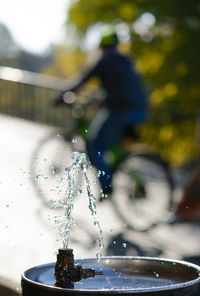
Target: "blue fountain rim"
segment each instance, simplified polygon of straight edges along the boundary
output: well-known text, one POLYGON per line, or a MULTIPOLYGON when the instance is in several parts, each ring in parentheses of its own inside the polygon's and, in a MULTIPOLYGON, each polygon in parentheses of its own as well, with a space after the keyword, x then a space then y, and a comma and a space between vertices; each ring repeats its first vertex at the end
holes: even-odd
MULTIPOLYGON (((145 262, 150 262, 148 261, 155 262, 165 264, 173 264, 173 265, 177 264, 187 268, 191 268, 199 275, 195 279, 191 280, 181 283, 174 284, 169 286, 162 286, 150 288, 144 288, 128 289, 124 288, 115 290, 107 289, 103 289, 99 290, 95 289, 84 289, 62 288, 53 286, 42 283, 29 279, 26 275, 31 272, 31 270, 35 269, 46 268, 55 266, 55 262, 52 262, 35 266, 30 268, 26 270, 22 273, 22 280, 24 280, 30 284, 38 286, 48 290, 59 291, 65 291, 72 294, 85 294, 87 291, 87 294, 95 294, 98 290, 98 295, 103 294, 101 295, 110 294, 122 294, 120 295, 133 294, 151 292, 158 292, 175 290, 187 288, 200 284, 200 266, 193 263, 181 260, 164 258, 136 256, 106 256, 101 258, 100 262, 107 260, 142 260, 145 262)), ((80 264, 92 262, 97 262, 97 258, 86 258, 82 259, 76 259, 74 263, 80 263, 80 264)))

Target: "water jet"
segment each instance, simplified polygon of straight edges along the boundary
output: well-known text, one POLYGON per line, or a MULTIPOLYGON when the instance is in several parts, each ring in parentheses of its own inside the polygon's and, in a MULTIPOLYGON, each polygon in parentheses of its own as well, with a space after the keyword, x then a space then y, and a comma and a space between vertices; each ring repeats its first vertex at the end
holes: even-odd
POLYGON ((23 273, 21 282, 22 290, 22 296, 98 296, 102 295, 107 296, 131 295, 136 296, 200 296, 200 266, 188 262, 168 259, 148 257, 118 256, 105 257, 99 256, 96 258, 74 260, 73 250, 68 248, 68 241, 70 232, 70 228, 73 221, 72 215, 75 188, 73 178, 74 172, 81 171, 86 181, 86 187, 89 200, 89 207, 94 219, 94 225, 99 227, 99 247, 103 248, 101 226, 96 218, 96 207, 95 198, 91 191, 90 184, 86 173, 88 165, 86 158, 84 154, 75 153, 73 166, 66 169, 67 175, 68 185, 66 201, 55 203, 56 207, 64 207, 64 217, 59 224, 59 233, 62 234, 63 242, 63 249, 59 249, 56 262, 41 265, 30 268, 23 273))

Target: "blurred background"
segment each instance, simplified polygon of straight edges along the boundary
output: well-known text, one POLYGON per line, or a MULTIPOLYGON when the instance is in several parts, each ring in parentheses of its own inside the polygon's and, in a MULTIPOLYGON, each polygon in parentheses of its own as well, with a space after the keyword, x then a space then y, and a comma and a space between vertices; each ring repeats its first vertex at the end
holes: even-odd
MULTIPOLYGON (((199 112, 199 97, 200 93, 199 76, 199 53, 200 41, 199 37, 200 23, 200 0, 189 1, 185 0, 160 4, 159 0, 141 1, 99 1, 95 3, 89 0, 72 1, 62 0, 50 3, 46 1, 5 1, 1 0, 0 7, 0 66, 11 67, 63 78, 67 80, 80 71, 84 65, 93 61, 97 53, 96 49, 102 26, 111 23, 115 26, 121 41, 120 48, 131 56, 138 70, 144 77, 151 96, 151 116, 149 122, 144 128, 142 132, 145 142, 150 143, 153 148, 158 150, 173 164, 178 165, 190 157, 198 154, 199 150, 197 143, 196 130, 197 119, 199 112)), ((15 82, 1 81, 1 112, 10 113, 33 120, 49 123, 50 118, 54 118, 55 110, 48 119, 39 117, 39 109, 45 107, 38 104, 45 104, 45 99, 36 99, 45 95, 43 89, 34 87, 34 91, 38 93, 37 98, 27 98, 34 95, 30 85, 19 85, 19 74, 15 82), (15 91, 15 98, 11 95, 15 91), (23 110, 19 110, 20 105, 23 110), (22 91, 26 92, 23 96, 22 91)), ((55 89, 61 87, 63 81, 55 81, 55 89)))
MULTIPOLYGON (((0 184, 1 202, 1 223, 2 229, 0 246, 1 250, 0 276, 15 280, 19 283, 20 274, 27 267, 54 260, 55 242, 55 235, 46 223, 46 214, 31 188, 29 172, 31 158, 38 142, 49 132, 49 128, 61 128, 66 126, 66 118, 77 118, 66 108, 54 108, 51 103, 64 87, 99 56, 98 45, 102 28, 107 24, 115 26, 120 40, 119 49, 130 56, 135 66, 144 78, 150 94, 150 118, 141 130, 141 139, 170 162, 172 168, 178 168, 199 157, 199 133, 198 122, 200 106, 200 58, 200 0, 161 1, 157 0, 97 0, 58 0, 54 1, 44 0, 0 0, 0 81, 1 163, 0 184)), ((127 232, 118 225, 114 215, 110 222, 112 226, 105 225, 110 244, 106 249, 113 252, 113 239, 116 247, 116 241, 125 242, 134 255, 161 255, 178 259, 199 253, 199 228, 176 228, 173 233, 168 228, 161 229, 144 238, 141 234, 127 232)), ((77 249, 76 257, 87 256, 94 257, 92 242, 95 236, 91 237, 87 228, 82 222, 82 229, 72 242, 76 246, 82 244, 82 248, 77 249)), ((83 96, 98 86, 98 81, 93 80, 82 90, 83 96)), ((109 206, 107 214, 111 217, 109 206)), ((122 247, 120 253, 125 254, 122 247)))

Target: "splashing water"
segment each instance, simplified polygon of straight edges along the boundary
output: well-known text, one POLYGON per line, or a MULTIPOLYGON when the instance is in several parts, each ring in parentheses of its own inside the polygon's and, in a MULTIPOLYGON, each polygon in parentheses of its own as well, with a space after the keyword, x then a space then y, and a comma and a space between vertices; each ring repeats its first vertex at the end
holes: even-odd
POLYGON ((89 207, 93 220, 94 225, 97 226, 99 233, 99 237, 97 238, 98 246, 100 250, 97 254, 97 259, 100 260, 101 254, 101 250, 103 247, 103 236, 101 227, 99 222, 96 217, 97 212, 96 209, 96 200, 94 195, 92 192, 89 179, 87 173, 88 168, 89 164, 85 153, 73 152, 72 155, 72 159, 74 160, 73 164, 69 167, 64 170, 66 171, 67 187, 65 194, 66 198, 62 201, 52 201, 54 200, 48 201, 52 204, 53 208, 63 208, 64 212, 63 216, 55 216, 55 222, 58 227, 58 235, 62 238, 63 242, 63 248, 66 249, 68 248, 68 245, 71 228, 72 225, 75 225, 75 222, 72 216, 72 213, 74 205, 74 199, 76 195, 77 190, 75 181, 78 175, 79 174, 83 174, 86 184, 86 189, 89 201, 88 207, 89 207))

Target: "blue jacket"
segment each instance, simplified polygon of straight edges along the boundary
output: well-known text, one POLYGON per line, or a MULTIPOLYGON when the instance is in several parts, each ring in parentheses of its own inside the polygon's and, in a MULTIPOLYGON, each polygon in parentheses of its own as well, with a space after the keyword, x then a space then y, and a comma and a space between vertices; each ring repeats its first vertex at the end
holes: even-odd
POLYGON ((105 102, 109 110, 135 110, 147 111, 148 107, 148 98, 147 93, 140 76, 134 69, 129 59, 125 56, 119 53, 116 49, 112 49, 101 58, 94 66, 71 90, 74 91, 92 77, 98 77, 106 93, 105 102))

